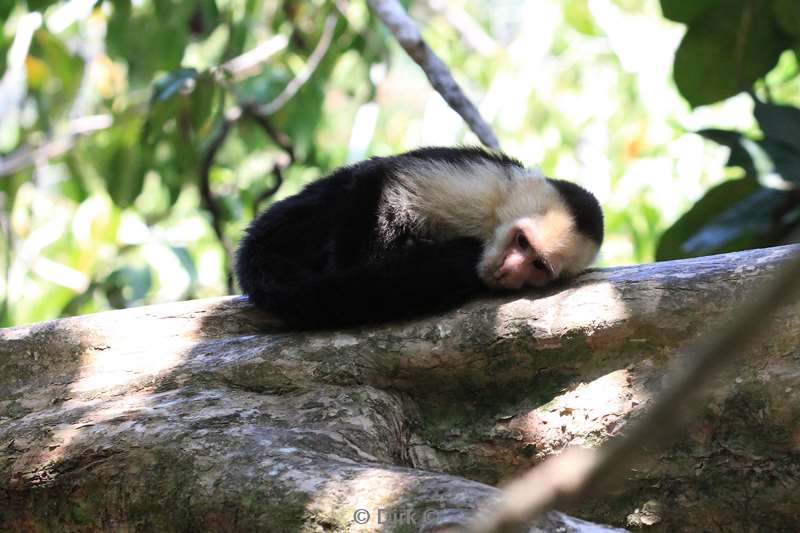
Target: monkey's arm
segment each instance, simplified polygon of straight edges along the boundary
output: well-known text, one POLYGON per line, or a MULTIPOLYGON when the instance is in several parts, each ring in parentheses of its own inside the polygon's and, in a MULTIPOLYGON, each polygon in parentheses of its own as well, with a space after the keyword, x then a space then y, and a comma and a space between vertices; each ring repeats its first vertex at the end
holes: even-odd
POLYGON ((420 242, 411 247, 389 253, 381 259, 329 274, 312 276, 307 273, 279 282, 262 282, 251 297, 259 306, 294 325, 309 327, 327 327, 352 325, 401 318, 448 308, 466 300, 485 287, 478 277, 476 266, 479 260, 482 248, 478 241, 464 238, 442 243, 420 242))

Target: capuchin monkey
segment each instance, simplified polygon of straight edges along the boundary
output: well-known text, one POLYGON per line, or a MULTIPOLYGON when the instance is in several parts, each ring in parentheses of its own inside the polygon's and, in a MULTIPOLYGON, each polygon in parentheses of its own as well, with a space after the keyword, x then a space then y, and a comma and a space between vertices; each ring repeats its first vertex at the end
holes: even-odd
POLYGON ((344 167, 306 187, 302 192, 274 204, 251 223, 241 242, 236 259, 236 271, 241 288, 250 301, 286 325, 304 328, 346 326, 408 317, 452 307, 487 289, 514 290, 527 286, 541 287, 552 281, 577 275, 594 261, 604 236, 602 209, 594 195, 573 183, 547 178, 505 155, 476 148, 424 148, 391 157, 378 157, 344 167))

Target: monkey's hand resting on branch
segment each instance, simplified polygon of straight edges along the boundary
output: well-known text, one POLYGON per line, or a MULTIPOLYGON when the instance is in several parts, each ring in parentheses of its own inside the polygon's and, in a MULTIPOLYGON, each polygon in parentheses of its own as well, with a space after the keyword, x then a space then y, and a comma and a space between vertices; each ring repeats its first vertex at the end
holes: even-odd
POLYGON ((338 170, 305 188, 301 193, 274 204, 253 221, 242 240, 235 263, 240 286, 254 304, 288 324, 303 327, 343 326, 412 316, 453 306, 486 289, 518 289, 524 286, 542 286, 553 280, 577 275, 593 261, 603 240, 603 214, 594 195, 573 183, 547 178, 505 155, 476 148, 424 148, 396 156, 370 159, 338 170))

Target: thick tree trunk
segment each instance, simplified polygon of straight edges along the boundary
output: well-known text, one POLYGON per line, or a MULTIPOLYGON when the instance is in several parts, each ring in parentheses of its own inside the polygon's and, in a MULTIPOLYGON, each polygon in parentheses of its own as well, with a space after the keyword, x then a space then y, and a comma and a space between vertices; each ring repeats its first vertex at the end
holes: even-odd
MULTIPOLYGON (((800 247, 782 247, 696 259, 595 271, 567 285, 498 299, 482 299, 445 315, 367 329, 296 333, 271 330, 266 319, 240 298, 205 300, 112 312, 2 330, 0 348, 0 530, 188 529, 317 530, 426 530, 465 522, 473 511, 498 495, 492 486, 570 445, 596 446, 624 432, 626 422, 642 413, 660 387, 679 347, 734 312, 750 290, 800 247)), ((684 433, 663 450, 645 450, 641 461, 615 493, 566 512, 591 520, 622 526, 654 525, 653 530, 794 530, 800 510, 800 305, 780 309, 765 340, 720 379, 684 433)), ((553 513, 540 529, 585 531, 595 526, 553 513)))

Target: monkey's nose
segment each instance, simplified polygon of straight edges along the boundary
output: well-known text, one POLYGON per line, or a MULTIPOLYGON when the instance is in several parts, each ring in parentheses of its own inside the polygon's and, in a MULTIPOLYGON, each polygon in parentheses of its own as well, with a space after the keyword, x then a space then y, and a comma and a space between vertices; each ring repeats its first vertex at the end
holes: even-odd
POLYGON ((500 271, 504 273, 513 272, 517 271, 524 267, 527 260, 526 254, 524 254, 512 251, 507 254, 500 267, 500 271))

